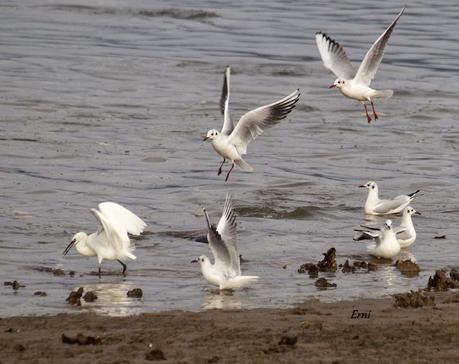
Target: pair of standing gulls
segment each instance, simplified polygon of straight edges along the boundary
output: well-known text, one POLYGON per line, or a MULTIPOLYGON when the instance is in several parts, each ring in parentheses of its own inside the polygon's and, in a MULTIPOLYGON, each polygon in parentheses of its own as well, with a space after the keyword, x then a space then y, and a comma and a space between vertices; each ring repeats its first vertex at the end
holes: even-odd
POLYGON ((359 187, 368 189, 368 195, 365 204, 365 213, 371 215, 381 215, 396 214, 403 211, 402 218, 400 226, 393 228, 391 220, 386 220, 382 229, 366 226, 361 226, 365 229, 355 229, 362 233, 353 240, 361 240, 371 238, 375 240, 375 244, 368 245, 368 252, 376 257, 389 259, 398 254, 402 248, 406 248, 412 245, 416 239, 416 233, 411 216, 414 214, 421 214, 409 205, 421 190, 405 195, 398 196, 393 199, 379 199, 377 183, 372 180, 359 187))
MULTIPOLYGON (((226 67, 220 103, 220 107, 224 121, 221 131, 210 129, 202 139, 211 141, 213 148, 223 159, 218 171, 219 176, 222 172, 222 168, 226 160, 231 160, 231 167, 225 177, 226 182, 235 165, 245 171, 250 171, 254 169, 241 157, 247 153, 247 147, 250 141, 254 140, 266 129, 275 125, 292 111, 299 99, 301 93, 297 90, 279 101, 255 109, 243 115, 235 127, 229 112, 230 78, 230 67, 226 67)), ((362 102, 368 123, 373 120, 368 112, 367 103, 371 104, 374 120, 379 119, 374 106, 373 99, 378 98, 389 97, 393 96, 393 90, 375 90, 370 87, 371 82, 375 76, 384 54, 384 50, 398 20, 404 12, 404 7, 391 24, 375 42, 368 51, 357 70, 351 64, 342 46, 326 34, 321 32, 316 33, 316 43, 324 65, 338 77, 330 87, 339 89, 344 96, 362 102)))

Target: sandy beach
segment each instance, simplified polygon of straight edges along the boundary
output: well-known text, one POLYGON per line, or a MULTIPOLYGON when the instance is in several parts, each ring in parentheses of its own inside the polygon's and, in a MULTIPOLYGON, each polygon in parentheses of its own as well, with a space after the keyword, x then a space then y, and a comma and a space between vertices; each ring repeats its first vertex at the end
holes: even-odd
POLYGON ((366 363, 370 361, 381 363, 457 363, 459 359, 459 292, 425 293, 436 298, 433 305, 415 308, 394 307, 394 298, 352 300, 329 303, 311 300, 291 309, 263 309, 227 311, 213 310, 202 312, 173 311, 119 318, 99 316, 92 314, 61 314, 53 316, 2 318, 0 322, 0 363, 139 363, 153 361, 161 361, 167 363, 291 363, 296 362, 327 363, 366 363))

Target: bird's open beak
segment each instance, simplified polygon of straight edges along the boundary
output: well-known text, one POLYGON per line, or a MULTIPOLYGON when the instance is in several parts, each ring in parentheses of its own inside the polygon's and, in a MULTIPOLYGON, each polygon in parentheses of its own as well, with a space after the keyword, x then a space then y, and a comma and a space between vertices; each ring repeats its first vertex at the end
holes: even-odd
POLYGON ((414 213, 417 215, 422 215, 421 212, 417 211, 414 213))
POLYGON ((198 260, 196 259, 194 259, 190 262, 193 263, 198 263, 198 260))
POLYGON ((360 185, 357 187, 362 188, 366 188, 366 186, 364 185, 360 185))
POLYGON ((76 243, 76 239, 73 239, 65 249, 63 253, 63 256, 67 255, 68 253, 75 244, 76 243))
POLYGON ((205 141, 209 139, 207 135, 203 134, 201 136, 203 141, 205 141))
POLYGON ((334 84, 332 84, 328 87, 330 88, 334 88, 337 86, 334 84))

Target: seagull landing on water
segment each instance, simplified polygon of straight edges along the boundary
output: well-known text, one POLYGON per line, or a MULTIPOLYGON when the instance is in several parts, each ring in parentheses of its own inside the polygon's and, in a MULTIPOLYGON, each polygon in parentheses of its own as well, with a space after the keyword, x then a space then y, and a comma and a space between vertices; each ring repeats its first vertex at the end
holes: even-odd
POLYGON ((372 231, 364 231, 364 233, 375 240, 375 244, 370 244, 367 248, 368 252, 372 255, 378 258, 383 258, 390 259, 399 253, 401 249, 399 242, 397 240, 396 235, 392 226, 392 221, 387 219, 382 229, 372 229, 372 231))
POLYGON ((103 202, 98 205, 99 210, 95 209, 90 210, 99 222, 100 226, 97 232, 88 235, 84 232, 80 232, 74 235, 70 243, 63 252, 64 257, 74 245, 76 249, 80 254, 87 256, 97 256, 99 267, 98 271, 101 275, 101 264, 104 259, 109 260, 116 260, 122 265, 123 269, 122 273, 125 274, 126 266, 121 260, 126 258, 137 259, 132 253, 135 247, 131 244, 128 234, 139 235, 144 231, 146 224, 132 212, 120 205, 112 202, 103 202))
POLYGON ((338 77, 330 87, 331 88, 337 87, 341 92, 345 96, 362 102, 364 106, 368 123, 372 120, 368 113, 366 101, 371 103, 374 119, 378 119, 373 102, 374 98, 390 97, 394 94, 392 90, 375 90, 369 87, 372 80, 375 76, 384 54, 384 49, 393 31, 398 20, 403 13, 405 9, 404 7, 392 23, 371 47, 365 56, 357 71, 354 68, 350 62, 342 46, 337 42, 325 34, 321 32, 316 33, 316 41, 324 66, 331 71, 338 77))
POLYGON ((248 171, 254 170, 248 163, 243 160, 242 155, 247 154, 247 147, 251 140, 255 140, 266 129, 275 125, 289 114, 295 106, 299 99, 300 93, 298 89, 286 97, 274 103, 260 107, 248 112, 242 116, 235 127, 229 113, 230 75, 230 67, 228 66, 225 72, 222 93, 220 101, 220 107, 224 117, 224 123, 221 131, 213 129, 208 131, 203 137, 203 141, 210 140, 215 151, 224 158, 218 170, 218 175, 222 174, 222 169, 223 165, 228 158, 233 163, 224 180, 227 181, 232 170, 235 164, 243 170, 248 171))
POLYGON ((207 240, 214 257, 214 265, 207 256, 201 256, 191 262, 199 262, 201 266, 201 270, 204 277, 207 281, 213 285, 218 286, 220 290, 239 288, 258 280, 259 276, 242 276, 240 266, 240 258, 237 246, 236 235, 237 221, 232 206, 231 196, 228 194, 224 205, 223 212, 217 227, 211 224, 209 217, 205 209, 204 211, 208 228, 207 240))
POLYGON ((370 181, 365 184, 358 187, 363 188, 368 188, 368 195, 366 200, 364 209, 366 214, 371 215, 380 215, 395 214, 401 212, 405 207, 409 205, 420 191, 421 190, 416 190, 415 192, 405 195, 398 196, 391 200, 387 200, 379 199, 378 192, 378 187, 375 181, 370 181))
MULTIPOLYGON (((412 214, 421 215, 421 213, 417 211, 413 208, 411 206, 407 206, 403 211, 401 222, 399 226, 394 228, 393 229, 396 235, 397 240, 399 244, 402 249, 407 248, 415 242, 416 238, 416 231, 412 219, 412 214)), ((374 230, 379 231, 380 229, 371 226, 361 225, 364 230, 360 229, 356 229, 354 230, 361 233, 355 236, 353 240, 358 241, 373 238, 366 232, 369 230, 374 230)))

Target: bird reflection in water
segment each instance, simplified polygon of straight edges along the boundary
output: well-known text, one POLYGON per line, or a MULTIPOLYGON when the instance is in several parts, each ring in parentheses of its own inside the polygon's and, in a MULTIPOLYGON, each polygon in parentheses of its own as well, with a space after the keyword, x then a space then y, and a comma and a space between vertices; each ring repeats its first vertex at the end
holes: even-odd
POLYGON ((142 299, 136 298, 129 298, 126 293, 136 287, 134 287, 131 283, 124 282, 120 283, 100 283, 83 285, 84 293, 92 291, 97 295, 97 299, 92 302, 86 302, 81 298, 82 308, 101 315, 116 316, 128 316, 141 313, 144 304, 142 299))

